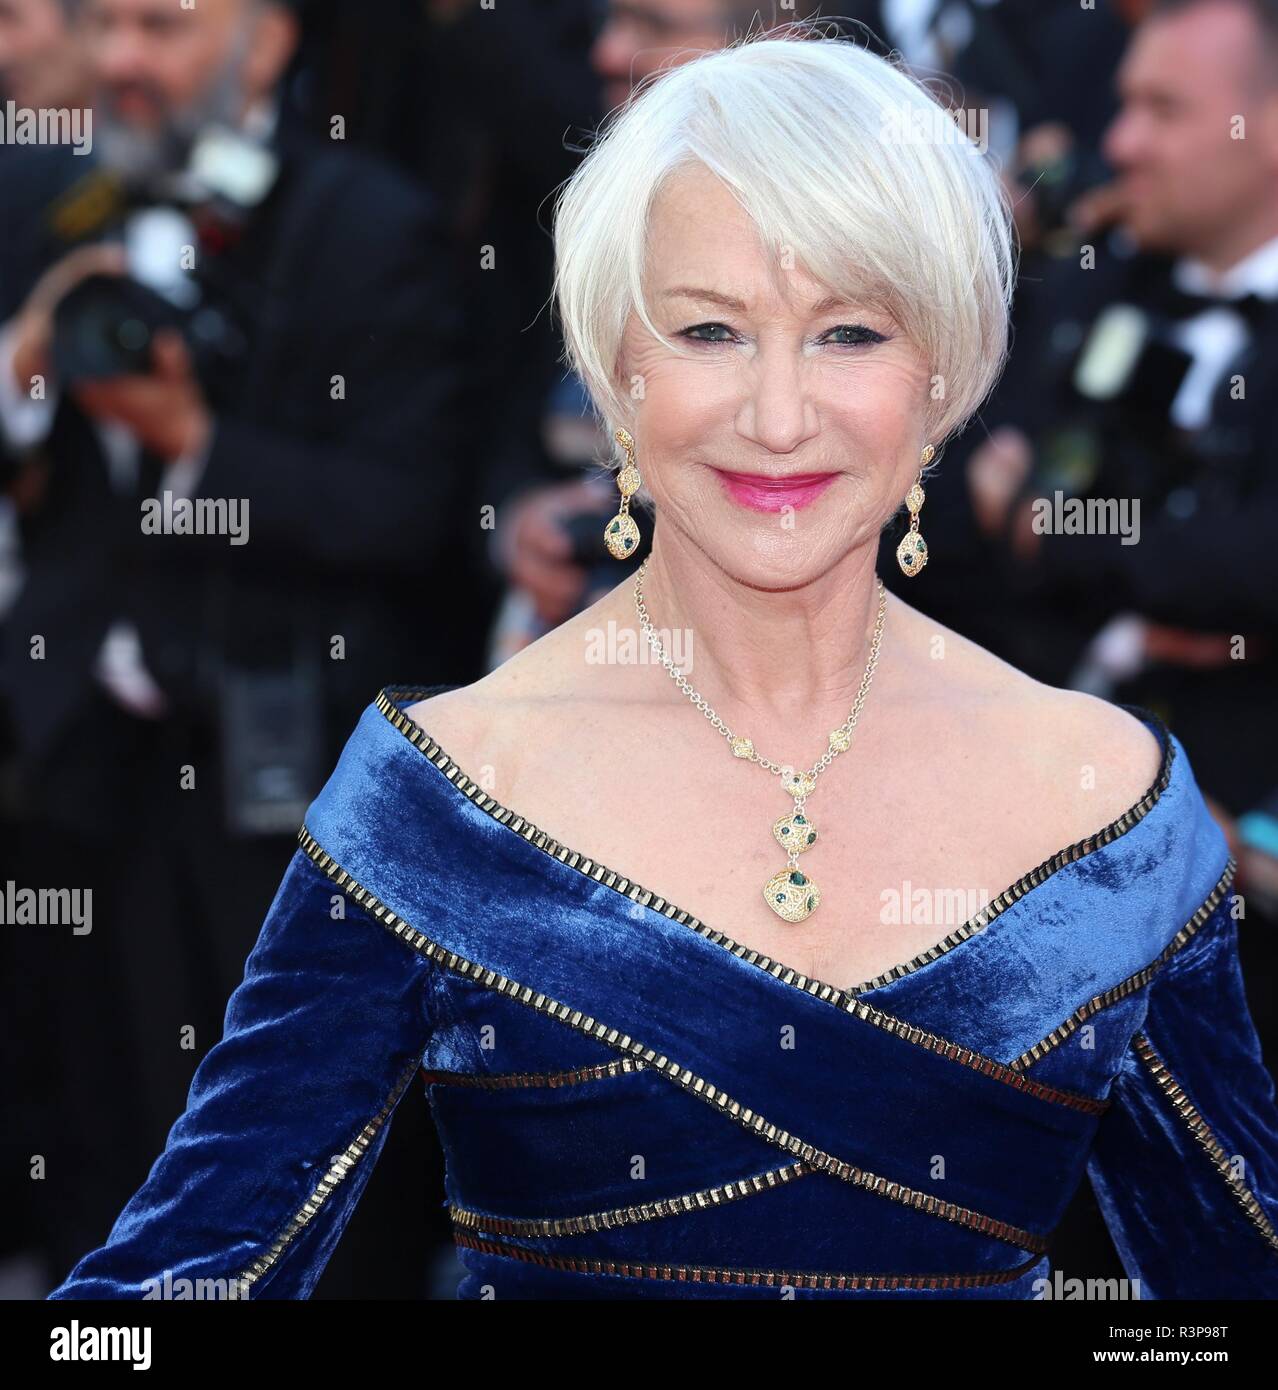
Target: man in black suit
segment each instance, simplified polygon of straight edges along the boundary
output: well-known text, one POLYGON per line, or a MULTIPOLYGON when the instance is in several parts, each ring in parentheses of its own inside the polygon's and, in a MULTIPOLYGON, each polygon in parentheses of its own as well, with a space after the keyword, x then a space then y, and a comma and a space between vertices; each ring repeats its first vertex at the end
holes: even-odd
POLYGON ((43 1189, 60 1266, 97 1242, 162 1145, 200 1058, 220 1036, 222 1015, 294 844, 302 812, 376 688, 400 680, 467 682, 478 673, 486 615, 469 611, 464 583, 468 491, 459 456, 463 332, 448 250, 431 196, 370 157, 273 128, 275 88, 295 48, 297 23, 288 6, 266 0, 205 0, 190 9, 161 0, 85 0, 80 15, 97 73, 94 170, 51 207, 23 196, 31 180, 0 187, 0 204, 18 245, 36 245, 20 297, 1 285, 0 365, 9 449, 21 459, 10 489, 20 510, 25 581, 6 622, 3 680, 17 742, 27 820, 20 883, 94 889, 93 932, 81 935, 46 925, 36 949, 53 1011, 47 1046, 61 1128, 33 1138, 50 1163, 43 1189), (188 305, 184 324, 157 331, 145 362, 112 376, 67 369, 87 335, 68 336, 66 315, 77 291, 126 268, 188 305), (196 149, 212 194, 163 198, 196 149), (216 124, 224 136, 196 146, 216 124))
MULTIPOLYGON (((1278 473, 1271 453, 1278 398, 1278 6, 1271 0, 1161 0, 1134 33, 1118 70, 1119 108, 1101 143, 1115 178, 1073 201, 1066 226, 1021 270, 1012 361, 986 418, 994 431, 969 457, 966 482, 984 546, 1000 561, 1005 590, 994 595, 1000 654, 1039 678, 1156 710, 1179 736, 1240 866, 1233 885, 1249 1004, 1268 1056, 1273 1045, 1275 981, 1273 790, 1278 753, 1278 546, 1278 473)), ((1081 1190, 1053 1243, 1053 1263, 1106 1276, 1122 1270, 1089 1192, 1081 1190)), ((1075 9, 1071 24, 1091 54, 1093 14, 1075 9)))
POLYGON ((1096 228, 1038 284, 1023 284, 1019 338, 992 423, 1003 423, 968 465, 974 507, 989 536, 1006 542, 1010 579, 1040 601, 1057 649, 1040 651, 1044 678, 1089 685, 1100 694, 1157 708, 1181 737, 1225 826, 1269 793, 1278 761, 1278 546, 1278 473, 1271 456, 1278 395, 1278 5, 1272 0, 1161 0, 1134 37, 1119 74, 1121 106, 1102 147, 1119 177, 1094 203, 1117 212, 1118 232, 1096 228), (1071 530, 1056 495, 1070 499, 1139 509, 1139 530, 1125 539, 1112 528, 1071 530))

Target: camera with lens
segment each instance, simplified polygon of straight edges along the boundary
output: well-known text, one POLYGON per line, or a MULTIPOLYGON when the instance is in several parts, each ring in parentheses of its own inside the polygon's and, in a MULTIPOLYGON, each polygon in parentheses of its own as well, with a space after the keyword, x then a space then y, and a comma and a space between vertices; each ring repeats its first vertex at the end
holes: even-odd
POLYGON ((184 328, 184 316, 180 308, 160 294, 128 276, 98 274, 80 281, 60 302, 55 313, 52 358, 58 378, 69 383, 128 374, 144 374, 151 369, 153 340, 157 330, 165 327, 184 328))
POLYGON ((134 189, 121 227, 129 272, 123 275, 95 274, 79 282, 61 300, 54 313, 52 359, 59 380, 67 382, 149 372, 155 335, 163 329, 177 329, 185 339, 198 375, 246 352, 248 338, 205 274, 203 265, 193 261, 197 235, 186 209, 198 207, 203 222, 233 233, 268 193, 278 174, 277 157, 253 139, 221 126, 208 129, 192 142, 187 166, 160 190, 134 189))

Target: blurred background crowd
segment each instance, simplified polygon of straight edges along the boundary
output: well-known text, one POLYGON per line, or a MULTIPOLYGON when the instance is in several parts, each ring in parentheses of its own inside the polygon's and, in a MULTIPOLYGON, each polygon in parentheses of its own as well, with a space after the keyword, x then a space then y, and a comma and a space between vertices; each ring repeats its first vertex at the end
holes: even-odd
MULTIPOLYGON (((601 539, 618 494, 593 462, 610 454, 561 355, 551 304, 550 204, 602 120, 659 68, 771 24, 817 16, 878 53, 896 52, 986 139, 1014 198, 1022 255, 1009 371, 977 420, 947 447, 926 494, 927 570, 906 582, 893 559, 904 516, 885 531, 880 575, 913 604, 1040 679, 1155 710, 1180 737, 1239 863, 1243 964, 1259 1033, 1274 1048, 1278 883, 1277 620, 1278 478, 1269 428, 1278 421, 1278 0, 841 0, 291 0, 0 0, 0 570, 0 886, 92 888, 92 931, 6 921, 0 933, 4 1230, 0 1240, 0 1297, 42 1296, 107 1229, 158 1153, 222 1017, 294 845, 296 828, 362 710, 382 685, 467 684, 625 578, 647 553, 614 562, 601 539), (140 534, 140 500, 247 498, 248 536, 140 534), (1060 498, 1139 502, 1139 538, 1034 526, 1035 500, 1060 498), (92 111, 92 149, 20 140, 19 110, 92 111)), ((449 1298, 456 1282, 438 1155, 426 1105, 403 1105, 364 1198, 316 1296, 449 1298)), ((1052 1255, 1072 1276, 1122 1274, 1084 1183, 1052 1255)))

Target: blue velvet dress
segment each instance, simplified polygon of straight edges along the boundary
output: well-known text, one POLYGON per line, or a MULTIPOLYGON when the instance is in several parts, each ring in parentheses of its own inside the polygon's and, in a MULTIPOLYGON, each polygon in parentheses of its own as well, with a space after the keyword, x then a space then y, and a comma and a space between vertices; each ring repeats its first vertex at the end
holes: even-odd
POLYGON ((446 1194, 464 1267, 460 1298, 1031 1298, 1043 1296, 1048 1239, 1084 1176, 1090 1180, 1126 1270, 1144 1298, 1278 1298, 1278 1112, 1239 976, 1234 862, 1198 790, 1185 750, 1155 715, 1133 708, 1163 745, 1162 769, 1147 793, 1117 820, 1028 873, 935 948, 849 991, 803 976, 748 949, 642 886, 560 844, 487 795, 404 710, 430 690, 387 690, 368 707, 317 800, 227 1011, 224 1036, 203 1059, 164 1150, 100 1247, 84 1255, 51 1298, 194 1297, 202 1282, 229 1297, 306 1298, 312 1291, 378 1159, 394 1110, 408 1089, 425 1089, 447 1159, 446 1194))

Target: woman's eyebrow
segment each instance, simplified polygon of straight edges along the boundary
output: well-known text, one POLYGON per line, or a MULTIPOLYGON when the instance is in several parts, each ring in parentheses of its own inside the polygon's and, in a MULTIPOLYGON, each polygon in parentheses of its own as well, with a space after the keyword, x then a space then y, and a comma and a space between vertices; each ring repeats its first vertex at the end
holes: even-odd
MULTIPOLYGON (((741 300, 707 288, 688 286, 681 286, 668 289, 663 292, 662 298, 685 298, 714 303, 737 312, 746 312, 748 308, 747 304, 741 300)), ((830 295, 810 307, 809 314, 815 316, 840 308, 854 308, 852 302, 838 295, 830 295)))
POLYGON ((679 297, 716 303, 723 307, 744 313, 748 306, 739 299, 705 288, 679 286, 668 289, 663 293, 662 298, 674 298, 679 297))

